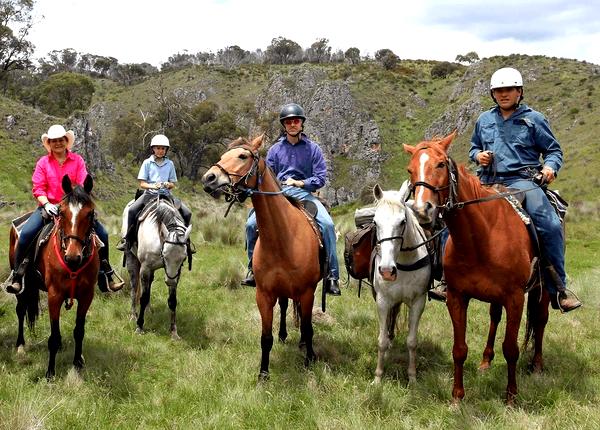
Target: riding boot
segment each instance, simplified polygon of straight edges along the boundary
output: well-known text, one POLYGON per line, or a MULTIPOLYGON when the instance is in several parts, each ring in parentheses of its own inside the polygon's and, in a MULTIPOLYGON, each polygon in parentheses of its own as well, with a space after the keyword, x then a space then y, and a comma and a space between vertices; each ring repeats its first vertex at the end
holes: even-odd
POLYGON ((192 240, 188 238, 186 243, 190 254, 192 255, 196 253, 197 251, 195 245, 190 241, 192 240))
POLYGON ((9 277, 2 285, 6 292, 12 294, 18 295, 22 293, 24 289, 23 286, 23 282, 22 282, 29 259, 25 258, 21 263, 17 265, 17 270, 12 270, 9 277))
POLYGON ((428 297, 430 300, 434 300, 442 302, 446 302, 447 296, 447 285, 444 278, 438 284, 438 285, 428 291, 428 297))
POLYGON ((98 285, 99 289, 103 292, 111 291, 112 292, 116 292, 122 289, 124 285, 124 281, 114 271, 107 260, 102 260, 101 262, 99 275, 98 278, 98 285), (117 281, 113 281, 113 276, 117 277, 117 281))
POLYGON ((561 313, 566 313, 570 311, 574 310, 582 306, 582 303, 572 292, 570 296, 567 293, 567 289, 560 291, 557 294, 556 302, 558 306, 557 306, 561 313))
POLYGON ((127 246, 127 243, 126 238, 122 237, 116 246, 116 249, 120 251, 125 251, 127 246))
POLYGON ((333 276, 329 276, 325 281, 325 285, 326 293, 330 295, 336 296, 340 296, 341 292, 339 288, 339 283, 338 279, 334 278, 333 276))
POLYGON ((256 284, 253 271, 250 267, 247 273, 246 278, 241 281, 241 285, 246 286, 254 287, 257 285, 256 284))

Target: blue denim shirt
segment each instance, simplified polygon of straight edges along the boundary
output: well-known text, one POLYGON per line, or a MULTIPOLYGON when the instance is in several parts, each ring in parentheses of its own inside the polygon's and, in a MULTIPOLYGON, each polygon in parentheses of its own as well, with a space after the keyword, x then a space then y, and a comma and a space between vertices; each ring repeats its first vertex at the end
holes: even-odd
POLYGON ((325 185, 327 174, 327 170, 324 158, 321 150, 318 144, 308 139, 306 135, 302 134, 299 142, 293 145, 283 136, 270 148, 267 154, 266 161, 268 165, 274 172, 278 180, 282 182, 291 177, 296 180, 302 180, 304 183, 304 189, 310 192, 314 192, 325 185))
MULTIPOLYGON (((530 108, 522 103, 517 110, 506 120, 502 117, 499 107, 497 106, 481 114, 476 123, 471 140, 471 146, 469 154, 470 159, 477 163, 476 156, 479 152, 488 150, 494 153, 495 172, 506 175, 530 167, 540 171, 543 165, 550 166, 557 175, 563 163, 563 154, 559 143, 553 134, 544 115, 530 108)), ((483 168, 479 168, 480 173, 483 168)))

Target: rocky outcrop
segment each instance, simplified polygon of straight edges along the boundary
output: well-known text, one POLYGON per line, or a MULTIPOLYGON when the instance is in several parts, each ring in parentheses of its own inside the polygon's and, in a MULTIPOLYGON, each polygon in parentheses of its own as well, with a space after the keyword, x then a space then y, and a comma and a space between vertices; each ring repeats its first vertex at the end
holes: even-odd
POLYGON ((102 137, 102 129, 107 130, 107 126, 98 126, 95 124, 104 122, 107 118, 105 107, 103 104, 96 104, 88 112, 82 113, 77 113, 70 117, 65 127, 74 131, 75 135, 75 141, 73 150, 81 155, 85 160, 88 171, 92 174, 100 170, 110 173, 114 173, 115 169, 113 164, 106 156, 100 144, 102 137))

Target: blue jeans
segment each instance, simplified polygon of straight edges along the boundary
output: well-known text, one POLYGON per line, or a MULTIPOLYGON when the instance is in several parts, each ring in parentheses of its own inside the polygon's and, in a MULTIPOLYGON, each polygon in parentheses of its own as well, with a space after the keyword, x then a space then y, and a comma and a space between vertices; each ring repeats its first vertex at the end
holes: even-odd
MULTIPOLYGON (((333 279, 339 279, 339 266, 336 249, 336 238, 334 224, 332 219, 327 211, 320 201, 309 192, 297 187, 284 187, 284 194, 295 198, 301 201, 309 200, 315 203, 318 210, 316 220, 322 235, 329 268, 329 276, 333 279)), ((249 214, 246 224, 246 243, 249 262, 249 267, 251 268, 254 249, 258 236, 258 229, 254 209, 252 209, 249 214)))
MULTIPOLYGON (((563 231, 560 220, 553 207, 542 189, 538 187, 530 180, 518 178, 512 179, 513 178, 502 181, 508 186, 522 190, 529 189, 535 186, 535 189, 525 192, 526 197, 524 203, 524 208, 534 223, 540 241, 540 245, 543 255, 554 268, 564 287, 566 288, 565 257, 565 241, 563 231)), ((548 290, 552 294, 556 294, 557 287, 549 275, 545 272, 545 284, 548 290)))
MULTIPOLYGON (((31 215, 24 225, 19 236, 15 259, 16 263, 15 267, 18 267, 25 257, 28 250, 34 239, 43 227, 45 223, 44 219, 42 216, 42 207, 38 207, 31 215)), ((108 233, 103 225, 97 220, 95 220, 94 227, 96 233, 105 246, 99 249, 98 252, 100 260, 109 260, 109 252, 108 233)))

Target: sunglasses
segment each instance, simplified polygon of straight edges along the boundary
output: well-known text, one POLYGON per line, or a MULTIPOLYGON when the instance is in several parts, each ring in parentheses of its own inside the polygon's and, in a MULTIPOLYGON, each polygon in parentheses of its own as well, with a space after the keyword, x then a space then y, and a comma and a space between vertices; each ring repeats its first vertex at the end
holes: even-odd
POLYGON ((300 118, 288 118, 290 119, 285 119, 284 122, 285 125, 296 125, 302 122, 300 118))

